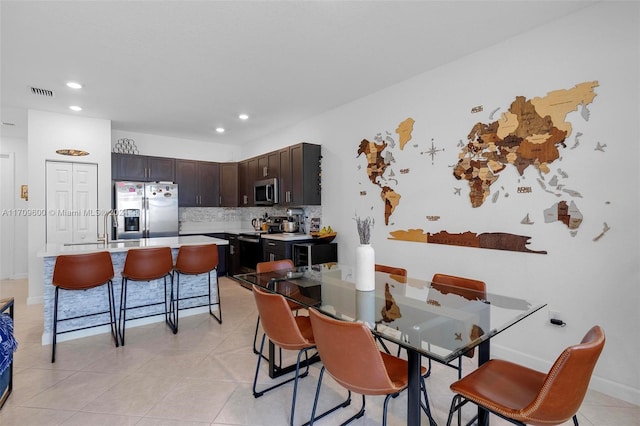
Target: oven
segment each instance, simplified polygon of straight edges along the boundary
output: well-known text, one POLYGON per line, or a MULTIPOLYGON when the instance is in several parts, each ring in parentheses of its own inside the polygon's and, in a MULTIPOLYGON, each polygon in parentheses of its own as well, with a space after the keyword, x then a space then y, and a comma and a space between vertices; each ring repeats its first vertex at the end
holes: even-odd
POLYGON ((262 245, 260 235, 257 231, 256 233, 240 233, 237 238, 238 242, 239 260, 239 273, 248 273, 255 272, 256 268, 256 264, 263 261, 262 245))

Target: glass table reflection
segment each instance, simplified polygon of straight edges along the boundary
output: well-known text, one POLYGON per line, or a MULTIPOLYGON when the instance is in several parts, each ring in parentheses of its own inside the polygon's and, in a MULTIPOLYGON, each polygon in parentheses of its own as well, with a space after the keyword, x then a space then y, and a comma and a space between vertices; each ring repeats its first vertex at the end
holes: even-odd
MULTIPOLYGON (((407 425, 420 425, 420 368, 422 355, 443 364, 451 362, 472 348, 478 347, 478 364, 485 362, 490 358, 489 340, 542 308, 545 304, 532 301, 489 293, 481 293, 433 282, 399 276, 376 271, 375 291, 356 291, 355 286, 355 275, 354 268, 342 264, 329 263, 307 267, 299 267, 294 270, 236 275, 241 284, 249 287, 254 284, 264 287, 308 307, 314 307, 324 313, 345 321, 360 321, 366 323, 375 335, 384 340, 392 342, 407 350, 409 366, 408 409, 407 425)), ((486 414, 479 411, 481 418, 486 414)))

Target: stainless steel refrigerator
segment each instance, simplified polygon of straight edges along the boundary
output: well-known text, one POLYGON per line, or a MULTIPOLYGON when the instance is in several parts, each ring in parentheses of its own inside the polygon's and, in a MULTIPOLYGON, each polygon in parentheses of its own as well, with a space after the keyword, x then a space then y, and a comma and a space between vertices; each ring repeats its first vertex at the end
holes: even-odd
POLYGON ((117 181, 114 188, 115 207, 117 215, 117 223, 115 239, 127 239, 178 236, 179 227, 178 210, 178 185, 173 183, 117 181))

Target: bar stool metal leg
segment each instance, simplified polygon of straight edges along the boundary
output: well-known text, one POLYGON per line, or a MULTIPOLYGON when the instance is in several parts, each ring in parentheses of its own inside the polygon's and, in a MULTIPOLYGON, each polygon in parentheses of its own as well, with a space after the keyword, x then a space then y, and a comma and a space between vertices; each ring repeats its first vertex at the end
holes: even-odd
POLYGON ((58 308, 59 288, 57 287, 55 288, 54 307, 53 332, 52 348, 52 352, 51 363, 55 363, 56 344, 57 338, 57 324, 58 308))
POLYGON ((211 274, 210 276, 211 271, 208 272, 208 279, 209 301, 209 311, 210 315, 214 317, 220 325, 222 322, 221 297, 220 295, 219 284, 217 274, 217 269, 216 271, 216 279, 215 279, 217 302, 212 303, 211 292, 211 274), (219 310, 219 316, 215 315, 211 308, 212 305, 217 305, 219 310))
MULTIPOLYGON (((178 331, 178 322, 179 298, 180 278, 180 274, 178 273, 176 278, 172 278, 169 307, 169 317, 170 325, 175 335, 178 331), (174 299, 173 292, 173 284, 174 280, 176 283, 176 296, 174 299)), ((176 273, 174 270, 174 274, 176 273)))
POLYGON ((126 321, 126 310, 127 288, 127 279, 122 277, 120 308, 118 326, 118 331, 120 339, 122 346, 126 345, 125 344, 125 329, 124 325, 126 321))

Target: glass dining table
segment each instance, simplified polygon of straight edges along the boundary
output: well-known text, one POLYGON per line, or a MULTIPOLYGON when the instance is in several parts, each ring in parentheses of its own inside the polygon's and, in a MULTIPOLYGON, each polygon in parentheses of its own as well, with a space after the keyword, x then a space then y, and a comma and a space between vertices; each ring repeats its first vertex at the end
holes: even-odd
MULTIPOLYGON (((249 288, 254 284, 264 287, 306 307, 313 307, 326 314, 345 321, 360 321, 366 324, 379 341, 396 343, 407 352, 409 380, 408 388, 407 425, 419 425, 421 420, 420 396, 420 378, 421 360, 423 356, 440 363, 450 363, 473 348, 478 347, 478 365, 488 361, 490 356, 490 339, 543 308, 546 304, 529 300, 476 291, 438 283, 380 272, 375 272, 375 291, 357 291, 355 285, 355 268, 343 264, 327 263, 313 266, 298 267, 293 270, 243 274, 234 276, 241 284, 249 288)), ((483 424, 484 417, 488 415, 484 410, 478 410, 479 424, 483 424)), ((271 349, 270 358, 274 355, 271 349)))

